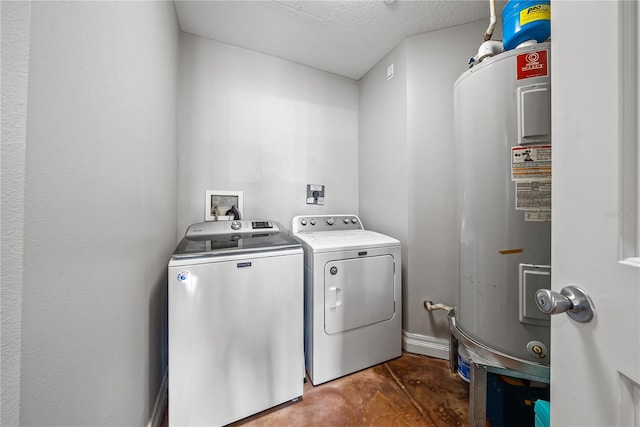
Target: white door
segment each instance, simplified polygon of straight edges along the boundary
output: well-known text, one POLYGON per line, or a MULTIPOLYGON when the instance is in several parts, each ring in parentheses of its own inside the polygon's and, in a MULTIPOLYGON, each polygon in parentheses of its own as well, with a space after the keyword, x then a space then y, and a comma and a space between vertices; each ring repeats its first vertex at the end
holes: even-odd
POLYGON ((638 148, 638 43, 637 32, 638 14, 636 1, 552 1, 552 124, 553 144, 552 289, 557 292, 570 283, 581 287, 591 298, 595 306, 595 317, 588 323, 578 323, 562 313, 551 317, 551 426, 640 426, 640 266, 638 148))

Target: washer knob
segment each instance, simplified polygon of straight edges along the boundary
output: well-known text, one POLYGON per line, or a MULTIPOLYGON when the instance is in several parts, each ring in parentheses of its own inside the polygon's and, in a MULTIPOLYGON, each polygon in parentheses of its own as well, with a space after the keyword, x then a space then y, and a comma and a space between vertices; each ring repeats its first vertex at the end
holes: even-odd
POLYGON ((233 221, 231 224, 231 228, 234 230, 238 230, 241 229, 242 225, 240 221, 233 221))
POLYGON ((343 222, 346 224, 349 224, 350 221, 349 218, 344 218, 343 222))
POLYGON ((335 221, 335 218, 331 217, 328 217, 326 221, 328 225, 334 225, 335 221))
POLYGON ((357 218, 353 217, 355 218, 351 218, 351 222, 354 224, 356 224, 358 222, 357 218))
POLYGON ((303 219, 300 221, 301 225, 306 226, 307 224, 307 220, 305 219, 303 219))
POLYGON ((311 225, 316 225, 316 221, 315 219, 311 219, 310 222, 311 225))

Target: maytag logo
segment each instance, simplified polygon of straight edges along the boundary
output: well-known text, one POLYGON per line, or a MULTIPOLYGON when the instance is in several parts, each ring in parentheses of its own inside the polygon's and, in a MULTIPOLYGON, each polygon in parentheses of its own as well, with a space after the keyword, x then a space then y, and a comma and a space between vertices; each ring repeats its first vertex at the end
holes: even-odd
POLYGON ((237 268, 242 268, 251 267, 252 265, 252 263, 250 262, 240 262, 242 263, 237 263, 237 268))

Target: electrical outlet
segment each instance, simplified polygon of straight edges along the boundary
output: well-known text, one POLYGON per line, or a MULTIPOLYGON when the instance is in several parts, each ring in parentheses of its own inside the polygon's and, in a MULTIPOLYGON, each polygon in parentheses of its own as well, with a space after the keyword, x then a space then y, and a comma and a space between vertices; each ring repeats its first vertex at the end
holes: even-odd
POLYGON ((325 185, 319 185, 307 184, 307 194, 306 203, 311 204, 324 205, 325 201, 325 185))

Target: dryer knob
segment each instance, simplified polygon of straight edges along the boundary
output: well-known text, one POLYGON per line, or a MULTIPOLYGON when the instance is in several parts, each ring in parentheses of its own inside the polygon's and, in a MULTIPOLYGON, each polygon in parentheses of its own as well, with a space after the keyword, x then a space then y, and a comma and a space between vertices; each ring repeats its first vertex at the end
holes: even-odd
POLYGON ((307 224, 307 220, 305 219, 303 219, 300 221, 301 225, 306 226, 307 224))
POLYGON ((356 224, 358 222, 357 218, 353 217, 355 218, 351 218, 351 222, 354 224, 356 224))
POLYGON ((328 225, 334 225, 335 221, 336 220, 332 217, 328 217, 326 221, 328 225))
POLYGON ((316 225, 316 221, 315 219, 311 219, 310 222, 311 225, 316 225))
POLYGON ((349 218, 344 218, 343 222, 346 224, 349 224, 350 221, 349 218))

